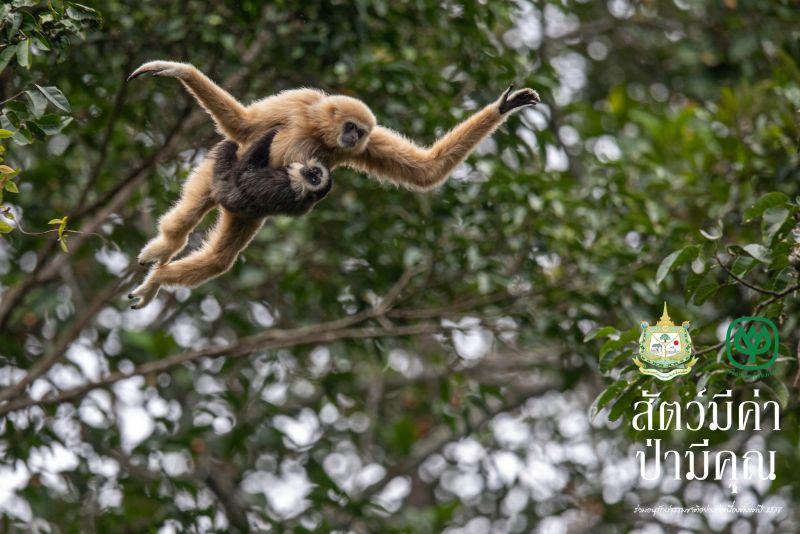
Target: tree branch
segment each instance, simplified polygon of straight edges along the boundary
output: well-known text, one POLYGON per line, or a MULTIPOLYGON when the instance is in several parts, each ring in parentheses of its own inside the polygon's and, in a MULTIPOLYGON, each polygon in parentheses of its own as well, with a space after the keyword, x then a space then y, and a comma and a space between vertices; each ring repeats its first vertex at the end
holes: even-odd
MULTIPOLYGON (((244 338, 234 345, 213 347, 205 349, 180 353, 157 361, 142 364, 127 372, 115 371, 101 379, 36 400, 26 397, 10 401, 0 405, 0 415, 37 405, 41 406, 57 404, 78 398, 95 389, 101 388, 132 377, 165 372, 177 366, 204 358, 212 358, 224 356, 230 359, 245 356, 255 351, 264 351, 310 344, 325 343, 346 339, 367 339, 383 337, 415 336, 436 333, 449 329, 435 323, 421 323, 401 326, 381 327, 347 328, 348 318, 317 325, 287 330, 275 330, 244 338)), ((352 324, 363 322, 363 317, 353 316, 352 324)))
POLYGON ((714 257, 719 266, 732 278, 741 284, 751 289, 760 293, 772 295, 776 295, 780 294, 780 292, 763 288, 754 284, 748 282, 735 274, 724 264, 715 252, 714 257))

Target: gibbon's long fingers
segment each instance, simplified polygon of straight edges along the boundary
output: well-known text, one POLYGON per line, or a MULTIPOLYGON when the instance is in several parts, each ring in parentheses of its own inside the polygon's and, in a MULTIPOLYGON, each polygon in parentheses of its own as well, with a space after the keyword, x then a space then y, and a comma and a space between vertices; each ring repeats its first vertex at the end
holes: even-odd
POLYGON ((173 262, 155 267, 152 274, 152 283, 160 285, 181 285, 194 287, 229 270, 242 250, 246 247, 263 224, 264 219, 254 219, 238 217, 221 207, 219 217, 216 225, 211 231, 208 238, 202 247, 186 257, 173 262))
POLYGON ((191 64, 167 61, 152 61, 144 64, 137 69, 129 76, 129 80, 136 78, 146 73, 151 73, 157 76, 165 76, 178 78, 188 90, 198 101, 213 119, 219 131, 228 137, 240 143, 244 143, 256 124, 252 124, 248 117, 247 109, 231 95, 211 80, 191 64))
POLYGON ((513 87, 512 85, 502 98, 499 107, 500 113, 506 113, 520 107, 528 105, 534 105, 540 102, 541 100, 537 92, 531 89, 522 89, 513 93, 509 97, 509 93, 513 87))
POLYGON ((178 201, 159 221, 159 235, 150 241, 141 251, 138 258, 139 264, 155 263, 162 264, 167 262, 184 248, 188 240, 188 236, 204 216, 215 204, 211 196, 211 184, 213 177, 214 161, 210 158, 206 158, 192 173, 183 185, 181 197, 178 201))

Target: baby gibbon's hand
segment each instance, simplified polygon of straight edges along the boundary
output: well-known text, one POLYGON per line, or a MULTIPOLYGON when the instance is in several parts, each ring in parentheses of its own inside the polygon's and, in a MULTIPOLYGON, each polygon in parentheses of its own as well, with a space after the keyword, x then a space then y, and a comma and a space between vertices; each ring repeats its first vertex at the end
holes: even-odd
POLYGON ((177 62, 167 61, 151 61, 146 63, 145 63, 138 68, 128 77, 128 81, 145 74, 151 74, 155 76, 163 76, 180 78, 185 73, 189 67, 189 65, 177 62))
POLYGON ((534 105, 540 102, 541 100, 537 92, 534 90, 527 88, 512 92, 514 86, 510 85, 509 87, 501 97, 499 101, 499 110, 502 115, 517 108, 529 105, 534 105))

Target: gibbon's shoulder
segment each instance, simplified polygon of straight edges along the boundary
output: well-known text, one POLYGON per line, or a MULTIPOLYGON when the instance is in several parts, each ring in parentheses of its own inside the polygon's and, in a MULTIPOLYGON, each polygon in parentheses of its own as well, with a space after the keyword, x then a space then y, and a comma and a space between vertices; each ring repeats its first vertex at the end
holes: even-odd
POLYGON ((279 93, 257 100, 250 105, 250 107, 259 107, 271 105, 275 103, 302 105, 311 105, 325 98, 327 95, 324 91, 314 88, 298 88, 280 91, 279 93))

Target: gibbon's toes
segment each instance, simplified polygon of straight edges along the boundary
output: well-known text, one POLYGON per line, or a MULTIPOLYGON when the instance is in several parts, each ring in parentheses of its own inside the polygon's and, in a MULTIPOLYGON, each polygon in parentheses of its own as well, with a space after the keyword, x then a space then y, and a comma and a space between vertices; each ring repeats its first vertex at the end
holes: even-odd
POLYGON ((138 256, 137 260, 140 265, 145 266, 152 264, 164 264, 168 262, 177 251, 175 247, 169 242, 161 238, 157 237, 146 244, 138 256))
POLYGON ((179 63, 164 61, 151 61, 142 65, 133 72, 127 79, 129 81, 145 74, 151 74, 155 76, 169 76, 178 77, 181 71, 181 66, 179 63))
POLYGON ((150 282, 145 281, 128 295, 128 299, 137 300, 132 304, 131 309, 141 309, 153 301, 158 293, 160 286, 149 283, 150 282))

